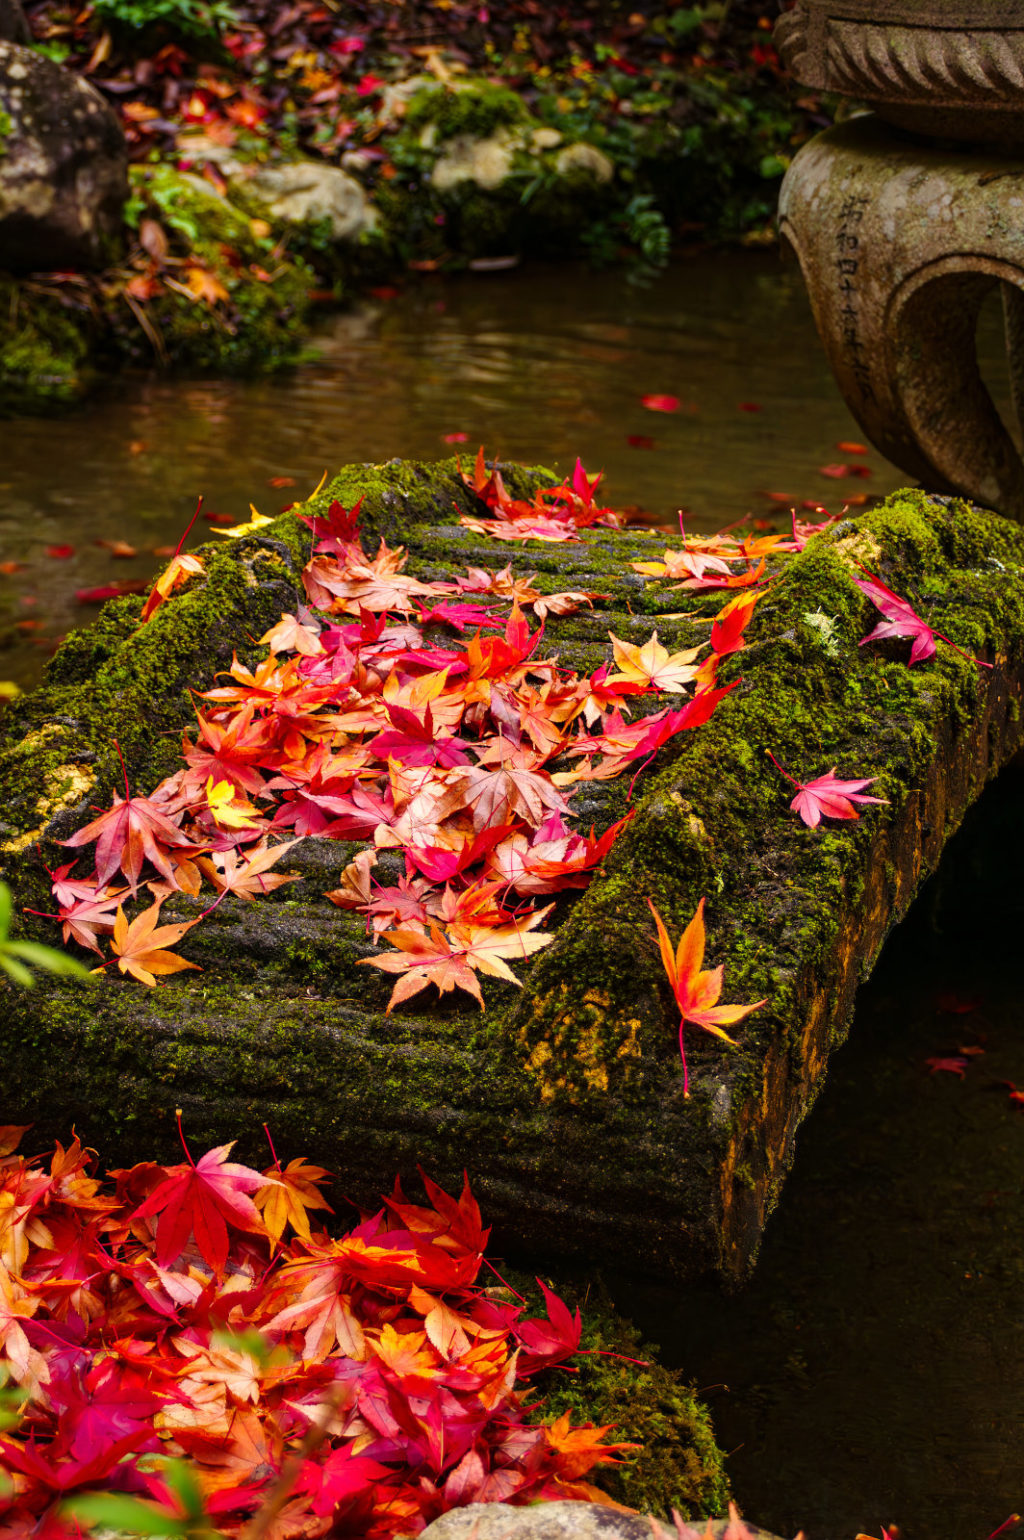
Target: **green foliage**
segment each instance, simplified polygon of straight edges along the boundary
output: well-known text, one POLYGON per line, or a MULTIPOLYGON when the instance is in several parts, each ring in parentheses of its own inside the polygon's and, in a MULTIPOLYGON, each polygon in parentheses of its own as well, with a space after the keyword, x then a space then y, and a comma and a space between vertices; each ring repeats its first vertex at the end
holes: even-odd
MULTIPOLYGON (((74 399, 80 392, 93 324, 90 313, 68 302, 67 298, 40 284, 25 283, 0 275, 0 417, 7 411, 39 410, 74 399)), ((0 156, 4 145, 0 139, 0 156)))
POLYGON ((29 1395, 29 1391, 13 1383, 9 1366, 5 1364, 0 1364, 0 1433, 7 1432, 21 1421, 21 1410, 29 1395))
MULTIPOLYGON (((65 953, 39 943, 12 940, 10 934, 13 915, 13 898, 7 885, 0 881, 0 968, 17 986, 32 987, 36 981, 32 967, 52 973, 81 978, 88 977, 88 970, 65 953)), ((3 1386, 0 1381, 0 1427, 4 1416, 3 1386)))
POLYGON ((223 30, 237 25, 238 15, 229 0, 95 0, 95 11, 102 21, 128 31, 140 31, 157 25, 184 39, 216 40, 223 30))
POLYGON ((109 1492, 84 1493, 65 1502, 61 1509, 62 1515, 76 1520, 85 1526, 123 1534, 156 1537, 169 1537, 173 1540, 220 1540, 220 1534, 207 1511, 203 1495, 193 1472, 183 1460, 160 1461, 160 1472, 177 1501, 180 1513, 123 1493, 109 1492))

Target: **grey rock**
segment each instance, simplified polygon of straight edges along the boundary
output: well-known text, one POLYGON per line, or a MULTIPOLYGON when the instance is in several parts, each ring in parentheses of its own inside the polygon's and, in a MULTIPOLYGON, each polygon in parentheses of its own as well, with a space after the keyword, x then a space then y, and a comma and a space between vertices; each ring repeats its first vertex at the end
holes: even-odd
MULTIPOLYGON (((599 1504, 574 1501, 555 1501, 517 1507, 501 1503, 473 1504, 450 1511, 424 1529, 421 1540, 676 1540, 679 1535, 684 1539, 723 1540, 733 1520, 696 1521, 677 1530, 674 1524, 599 1504)), ((773 1534, 742 1522, 732 1528, 732 1535, 745 1540, 778 1540, 773 1534)))
POLYGON ((261 168, 252 175, 249 184, 254 192, 266 202, 272 214, 288 223, 301 224, 323 219, 329 220, 334 241, 351 243, 377 224, 377 215, 363 187, 356 179, 340 168, 312 161, 299 161, 261 168))
POLYGON ((0 42, 0 270, 21 271, 102 266, 115 254, 121 229, 121 213, 127 194, 127 159, 122 131, 114 113, 92 86, 31 49, 12 42, 0 42))
POLYGON ((303 159, 256 166, 239 159, 233 149, 199 134, 190 134, 182 137, 180 148, 182 155, 194 163, 209 161, 215 164, 228 184, 227 196, 231 198, 233 186, 248 191, 265 203, 271 216, 289 224, 300 225, 325 219, 329 221, 333 239, 340 243, 354 242, 377 225, 378 215, 360 182, 345 170, 319 161, 303 159))

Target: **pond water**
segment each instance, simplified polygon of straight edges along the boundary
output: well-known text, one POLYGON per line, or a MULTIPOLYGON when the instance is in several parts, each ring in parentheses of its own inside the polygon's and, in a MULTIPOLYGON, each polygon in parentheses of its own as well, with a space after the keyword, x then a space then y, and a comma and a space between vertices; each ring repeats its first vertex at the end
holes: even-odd
POLYGON ((769 1222, 754 1281, 732 1299, 688 1290, 683 1311, 667 1288, 612 1285, 620 1306, 704 1392, 740 1505, 754 1521, 787 1538, 803 1527, 810 1540, 853 1540, 859 1531, 879 1537, 881 1524, 898 1525, 902 1540, 983 1540, 1024 1503, 1024 1107, 1012 1101, 1005 1081, 1024 1087, 1024 1024, 1020 964, 1024 901, 1017 878, 1024 855, 1024 769, 1009 769, 976 805, 904 924, 894 932, 857 1006, 849 1040, 836 1054, 825 1089, 799 1137, 794 1168, 778 1212, 769 1222), (960 1056, 964 1074, 931 1070, 928 1058, 960 1056))
MULTIPOLYGON (((320 356, 283 378, 252 383, 125 377, 64 418, 0 424, 0 561, 22 564, 0 578, 0 677, 33 683, 56 636, 93 614, 75 592, 125 578, 147 579, 164 561, 153 549, 175 544, 202 492, 209 511, 244 520, 250 500, 265 514, 312 490, 324 472, 347 462, 451 454, 444 435, 466 433, 464 448, 570 470, 576 456, 607 475, 605 499, 674 530, 681 507, 690 527, 709 531, 746 516, 784 521, 789 501, 840 509, 846 495, 885 494, 902 480, 877 454, 854 456, 836 445, 861 436, 835 389, 814 332, 799 273, 769 253, 737 253, 682 260, 649 289, 629 289, 619 275, 542 269, 426 281, 326 321, 316 338, 320 356), (820 467, 847 461, 868 467, 870 478, 827 478, 820 467), (681 410, 659 414, 640 404, 646 394, 678 396, 681 410), (140 554, 120 560, 97 541, 127 540, 140 554)), ((904 1525, 905 1540, 982 1540, 1024 1497, 1024 1312, 1024 1121, 993 1081, 1024 1078, 1019 982, 1009 933, 966 925, 985 904, 980 889, 942 940, 942 969, 923 919, 901 930, 859 1008, 856 1029, 803 1136, 794 1178, 769 1230, 756 1282, 737 1300, 691 1299, 683 1315, 669 1292, 630 1286, 622 1305, 706 1391, 742 1504, 755 1520, 790 1535, 803 1524, 813 1540, 847 1540, 886 1521, 904 1525), (961 1016, 936 1014, 936 994, 955 968, 955 941, 966 938, 967 992, 984 991, 983 1011, 961 1016), (965 1077, 929 1074, 922 1060, 965 1043, 985 1047, 965 1077)), ((1009 899, 1002 912, 1024 920, 1009 899)))
POLYGON ((838 509, 846 496, 888 492, 901 476, 877 456, 844 456, 835 444, 860 437, 822 357, 798 271, 774 254, 737 252, 682 260, 648 289, 629 287, 620 275, 554 268, 421 281, 391 299, 372 300, 325 322, 315 338, 320 357, 284 377, 256 382, 184 381, 143 375, 121 379, 60 420, 28 419, 0 424, 0 560, 25 562, 0 587, 15 603, 11 645, 0 654, 0 678, 32 682, 55 638, 95 612, 76 603, 75 591, 149 575, 163 563, 152 548, 175 544, 202 492, 207 510, 245 519, 250 500, 266 514, 311 491, 323 473, 345 463, 452 454, 444 435, 468 434, 459 451, 471 457, 482 442, 490 454, 570 470, 578 454, 590 470, 606 470, 605 500, 639 507, 676 530, 678 508, 692 527, 711 531, 746 515, 786 518, 786 507, 767 498, 769 491, 838 509), (851 460, 873 472, 869 479, 825 477, 819 467, 851 460), (640 398, 654 394, 678 397, 676 413, 646 410, 640 398), (140 550, 137 559, 117 559, 96 540, 124 540, 140 550), (267 485, 280 476, 294 478, 294 489, 267 485), (653 440, 653 447, 632 447, 629 437, 653 440), (68 546, 74 554, 55 558, 47 550, 68 546))

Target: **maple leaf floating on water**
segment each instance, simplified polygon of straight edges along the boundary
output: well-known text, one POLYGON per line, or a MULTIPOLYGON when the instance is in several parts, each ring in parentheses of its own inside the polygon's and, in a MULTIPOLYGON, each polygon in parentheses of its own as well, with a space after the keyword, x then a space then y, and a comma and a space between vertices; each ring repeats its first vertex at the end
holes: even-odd
POLYGON ((874 782, 877 776, 858 780, 840 780, 835 777, 835 767, 827 774, 807 783, 800 783, 783 768, 769 749, 768 754, 777 768, 798 790, 790 805, 791 810, 797 812, 807 827, 816 827, 823 816, 843 820, 860 818, 854 803, 888 805, 888 800, 864 794, 864 788, 874 782))
POLYGON ((736 1023, 768 1002, 764 999, 747 1006, 717 1004, 723 985, 724 969, 722 965, 712 970, 701 971, 706 941, 703 913, 706 900, 702 897, 695 913, 674 952, 664 923, 652 900, 647 900, 657 927, 661 958, 680 1012, 679 1046, 684 1075, 683 1095, 689 1096, 689 1080, 684 1041, 685 1026, 687 1021, 732 1046, 734 1042, 721 1028, 736 1023))

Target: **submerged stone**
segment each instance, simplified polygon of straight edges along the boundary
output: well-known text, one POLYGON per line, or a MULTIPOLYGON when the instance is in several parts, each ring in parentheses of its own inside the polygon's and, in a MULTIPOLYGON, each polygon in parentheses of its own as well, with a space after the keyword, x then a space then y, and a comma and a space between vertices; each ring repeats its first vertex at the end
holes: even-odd
MULTIPOLYGON (((1017 696, 1024 673, 1024 532, 965 503, 905 492, 811 540, 802 554, 782 559, 747 631, 750 646, 725 661, 719 682, 740 681, 706 726, 673 739, 632 789, 636 815, 586 893, 559 898, 555 942, 518 971, 524 989, 485 979, 486 1011, 427 997, 385 1017, 390 980, 358 963, 374 952, 360 917, 334 909, 323 896, 357 847, 309 837, 284 864, 305 878, 252 905, 226 899, 188 937, 187 955, 203 968, 151 990, 117 978, 0 992, 4 1065, 0 1122, 37 1122, 37 1136, 77 1131, 116 1160, 174 1157, 174 1108, 182 1106, 195 1143, 239 1140, 239 1157, 253 1158, 265 1119, 298 1149, 342 1174, 351 1197, 370 1204, 395 1169, 455 1182, 464 1167, 507 1246, 681 1277, 743 1278, 792 1158, 795 1134, 848 1027, 855 990, 972 800, 1024 739, 1017 696), (653 899, 675 939, 705 896, 709 968, 723 964, 728 1002, 769 1002, 735 1028, 736 1048, 690 1033, 691 1096, 684 1099, 675 1014, 646 900, 653 899), (910 669, 907 642, 858 645, 879 617, 854 582, 866 565, 990 671, 947 647, 910 669), (806 828, 788 808, 793 792, 768 758, 768 750, 798 779, 878 777, 871 791, 889 802, 853 821, 806 828)), ((309 533, 288 513, 264 531, 208 551, 208 572, 139 627, 140 598, 109 604, 92 630, 71 635, 51 664, 47 685, 7 712, 0 768, 0 858, 19 905, 49 909, 49 867, 68 857, 60 846, 121 783, 115 740, 124 752, 133 788, 146 792, 177 766, 181 732, 193 719, 189 690, 208 688, 236 651, 250 666, 261 653, 251 641, 296 607, 309 533)), ((414 574, 436 580, 470 565, 537 573, 543 590, 600 589, 607 608, 548 620, 544 645, 568 667, 589 671, 610 657, 608 630, 633 643, 658 634, 671 649, 703 642, 723 595, 682 593, 638 574, 628 563, 658 556, 665 538, 646 531, 590 531, 579 544, 511 549, 460 527, 457 512, 479 509, 452 465, 349 467, 308 506, 363 499, 363 544, 405 542, 414 574)), ((579 826, 605 828, 630 806, 627 777, 584 785, 573 803, 579 826)), ((200 906, 185 898, 165 907, 167 920, 193 918, 200 906)), ((511 471, 510 490, 521 496, 532 479, 511 471)), ((53 942, 55 928, 32 921, 32 936, 53 942)))

